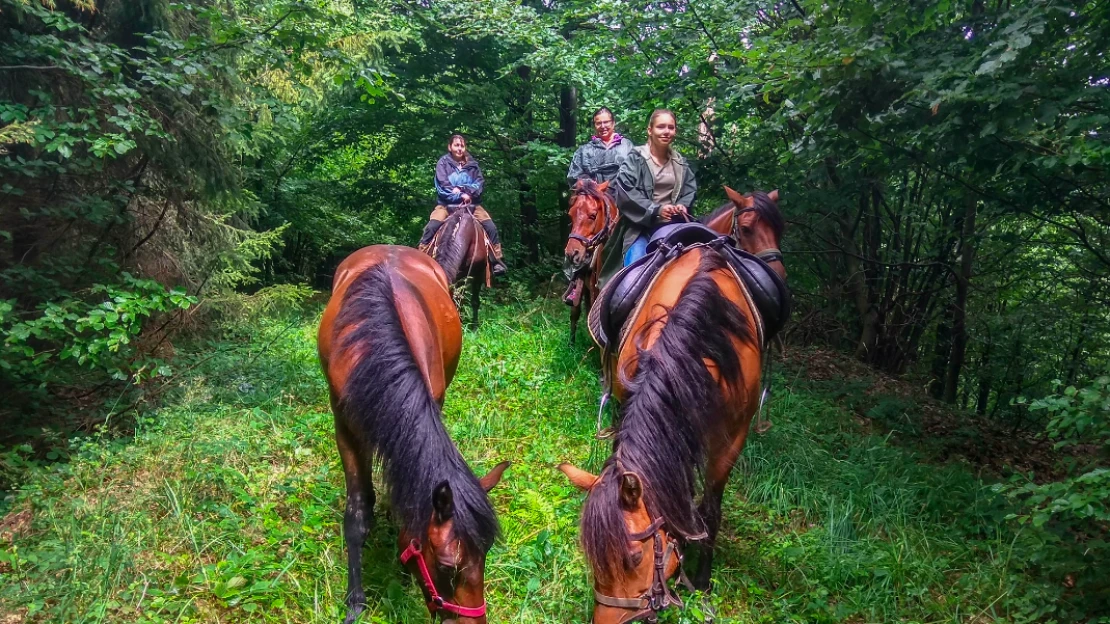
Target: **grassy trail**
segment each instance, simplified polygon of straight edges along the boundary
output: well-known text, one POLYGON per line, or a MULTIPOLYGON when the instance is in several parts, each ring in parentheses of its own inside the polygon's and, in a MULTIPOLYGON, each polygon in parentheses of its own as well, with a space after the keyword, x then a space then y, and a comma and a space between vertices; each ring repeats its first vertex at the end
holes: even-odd
MULTIPOLYGON (((38 470, 9 506, 9 519, 22 512, 22 526, 0 537, 0 622, 338 622, 346 579, 341 529, 344 482, 333 444, 325 387, 315 358, 314 321, 268 321, 204 349, 175 399, 141 424, 134 439, 75 444, 70 462, 38 470)), ((687 601, 716 609, 718 622, 988 622, 1006 618, 1004 604, 1028 581, 1009 572, 1008 538, 999 532, 989 489, 964 468, 923 464, 911 454, 861 430, 851 415, 814 388, 800 371, 778 375, 769 433, 752 437, 728 490, 712 597, 687 601)), ((478 474, 507 458, 515 462, 493 495, 504 534, 491 553, 487 573, 491 622, 587 622, 591 588, 576 541, 581 497, 553 467, 565 459, 596 471, 608 448, 593 438, 597 401, 597 356, 582 335, 574 348, 566 346, 566 311, 551 299, 501 307, 485 306, 483 328, 466 334, 462 368, 449 390, 445 413, 451 435, 478 474)), ((420 623, 429 621, 418 589, 396 561, 396 532, 380 495, 376 526, 367 544, 365 584, 370 605, 363 622, 420 623)), ((664 622, 701 622, 699 606, 666 614, 664 622)))

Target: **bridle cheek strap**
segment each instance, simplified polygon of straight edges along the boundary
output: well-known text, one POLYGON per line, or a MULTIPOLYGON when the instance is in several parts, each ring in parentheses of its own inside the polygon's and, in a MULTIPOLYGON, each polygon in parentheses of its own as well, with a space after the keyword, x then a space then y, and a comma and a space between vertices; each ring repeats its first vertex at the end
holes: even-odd
POLYGON ((485 601, 478 607, 466 607, 448 602, 441 597, 435 586, 433 580, 421 553, 421 548, 417 540, 412 540, 409 545, 400 556, 401 564, 407 564, 409 560, 415 558, 424 584, 430 598, 427 604, 429 610, 433 615, 438 611, 445 611, 461 617, 478 618, 486 615, 487 607, 485 601))

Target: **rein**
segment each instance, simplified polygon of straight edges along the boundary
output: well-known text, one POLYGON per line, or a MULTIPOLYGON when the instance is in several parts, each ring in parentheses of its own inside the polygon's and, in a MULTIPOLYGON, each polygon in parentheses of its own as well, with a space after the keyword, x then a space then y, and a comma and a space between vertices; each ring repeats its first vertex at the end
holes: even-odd
POLYGON ((427 606, 432 615, 441 610, 461 617, 480 618, 486 614, 487 606, 484 601, 480 607, 466 607, 446 601, 439 593, 436 588, 433 580, 421 553, 421 546, 416 540, 412 540, 409 545, 399 557, 402 564, 407 564, 409 560, 415 557, 425 588, 430 596, 427 606))

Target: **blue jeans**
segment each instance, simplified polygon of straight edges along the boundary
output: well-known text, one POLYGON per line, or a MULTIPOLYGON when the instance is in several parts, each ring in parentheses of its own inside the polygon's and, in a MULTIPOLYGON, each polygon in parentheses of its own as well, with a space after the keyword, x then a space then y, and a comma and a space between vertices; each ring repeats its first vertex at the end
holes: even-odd
POLYGON ((641 234, 633 243, 625 253, 623 260, 623 266, 628 266, 640 258, 646 255, 649 238, 648 234, 641 234))

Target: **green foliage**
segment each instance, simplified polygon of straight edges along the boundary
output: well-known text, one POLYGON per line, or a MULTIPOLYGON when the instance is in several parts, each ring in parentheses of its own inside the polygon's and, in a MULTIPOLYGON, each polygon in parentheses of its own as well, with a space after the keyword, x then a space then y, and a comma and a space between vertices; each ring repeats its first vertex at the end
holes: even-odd
POLYGON ((143 280, 124 274, 124 286, 98 285, 91 288, 86 300, 73 299, 46 303, 31 319, 21 319, 13 314, 14 302, 0 300, 0 332, 4 348, 0 355, 0 375, 16 382, 46 384, 67 378, 66 364, 104 373, 116 379, 139 383, 151 377, 169 374, 169 369, 163 362, 138 353, 133 343, 141 334, 145 323, 157 315, 188 308, 198 300, 178 289, 169 290, 152 280, 143 280))
POLYGON ((1046 412, 1049 416, 1047 432, 1057 448, 1064 448, 1077 453, 1066 461, 1062 476, 1048 481, 1034 481, 1020 476, 997 488, 1019 508, 1006 518, 1022 525, 1029 524, 1032 535, 1025 538, 1035 546, 1035 561, 1047 567, 1057 576, 1069 578, 1093 604, 1105 603, 1105 596, 1110 587, 1099 568, 1110 552, 1110 471, 1105 468, 1110 452, 1110 376, 1101 376, 1085 387, 1068 386, 1060 393, 1032 401, 1029 410, 1046 412))
MULTIPOLYGON (((199 622, 320 622, 340 619, 346 580, 342 538, 343 477, 335 454, 325 388, 314 350, 315 317, 271 319, 261 316, 213 341, 200 342, 180 357, 192 367, 164 408, 140 420, 133 443, 107 437, 64 444, 69 461, 46 468, 24 467, 25 485, 6 505, 14 513, 31 510, 31 532, 0 545, 0 612, 22 613, 30 622, 93 619, 199 622)), ((1062 621, 1081 621, 1084 614, 1059 583, 1045 583, 1029 561, 1028 541, 1015 540, 991 491, 967 466, 922 464, 915 455, 858 430, 852 411, 811 392, 801 383, 779 377, 769 416, 775 424, 766 435, 753 436, 727 492, 711 595, 685 595, 688 609, 667 611, 661 621, 694 624, 714 612, 717 622, 959 621, 971 614, 1004 621, 1035 621, 1034 610, 1062 621)), ((515 462, 492 495, 503 531, 486 565, 491 617, 546 623, 587 622, 591 584, 577 544, 582 497, 553 467, 563 460, 597 471, 610 446, 592 440, 597 402, 597 356, 583 343, 567 348, 565 307, 555 298, 488 306, 482 330, 465 336, 463 360, 445 401, 445 425, 477 472, 508 458, 515 462)), ((396 564, 396 530, 380 495, 377 522, 368 540, 364 577, 370 603, 365 622, 426 622, 427 614, 419 588, 396 564)))

